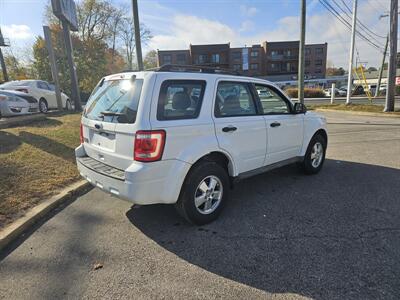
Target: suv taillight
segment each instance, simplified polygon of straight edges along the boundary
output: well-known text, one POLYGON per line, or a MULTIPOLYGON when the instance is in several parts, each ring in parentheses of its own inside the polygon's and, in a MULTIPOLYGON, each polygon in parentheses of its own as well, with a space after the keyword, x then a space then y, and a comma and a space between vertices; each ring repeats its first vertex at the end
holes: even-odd
POLYGON ((83 130, 83 126, 81 122, 80 127, 80 143, 83 144, 84 143, 83 130))
POLYGON ((166 132, 163 130, 153 130, 151 131, 137 131, 135 136, 134 149, 134 160, 144 162, 150 162, 160 160, 162 156, 164 148, 166 136, 166 132))

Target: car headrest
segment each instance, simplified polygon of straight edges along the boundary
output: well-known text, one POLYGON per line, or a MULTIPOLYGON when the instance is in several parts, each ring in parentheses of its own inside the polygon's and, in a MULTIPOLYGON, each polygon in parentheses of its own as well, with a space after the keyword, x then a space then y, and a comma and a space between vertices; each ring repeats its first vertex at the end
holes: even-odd
POLYGON ((191 102, 190 98, 188 94, 184 92, 177 92, 173 95, 172 102, 172 108, 174 109, 185 110, 191 106, 191 102))
POLYGON ((239 108, 240 106, 240 102, 238 97, 234 95, 231 95, 227 97, 224 102, 224 109, 235 108, 239 108))

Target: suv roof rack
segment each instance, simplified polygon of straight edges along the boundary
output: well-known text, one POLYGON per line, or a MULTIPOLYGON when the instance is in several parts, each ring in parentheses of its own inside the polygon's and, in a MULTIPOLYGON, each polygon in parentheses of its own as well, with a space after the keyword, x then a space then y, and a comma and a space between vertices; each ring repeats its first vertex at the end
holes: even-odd
POLYGON ((173 64, 167 64, 160 67, 152 69, 148 69, 150 70, 158 72, 179 72, 198 73, 219 74, 234 75, 239 76, 242 75, 238 72, 233 71, 225 69, 217 68, 218 67, 202 66, 185 65, 173 64))

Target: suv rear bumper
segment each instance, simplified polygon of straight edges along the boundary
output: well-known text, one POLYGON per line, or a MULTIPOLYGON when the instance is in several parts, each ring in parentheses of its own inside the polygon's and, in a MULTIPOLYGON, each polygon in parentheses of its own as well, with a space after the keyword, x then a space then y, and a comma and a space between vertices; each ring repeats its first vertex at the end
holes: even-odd
MULTIPOLYGON (((133 162, 126 170, 120 170, 107 166, 100 162, 95 167, 96 164, 90 162, 92 159, 86 156, 77 156, 77 166, 81 176, 93 185, 108 193, 112 194, 118 197, 136 204, 144 205, 162 203, 166 204, 175 203, 178 199, 181 188, 186 175, 192 165, 178 160, 169 160, 146 163, 133 162)), ((82 144, 76 150, 76 154, 84 152, 82 144)))

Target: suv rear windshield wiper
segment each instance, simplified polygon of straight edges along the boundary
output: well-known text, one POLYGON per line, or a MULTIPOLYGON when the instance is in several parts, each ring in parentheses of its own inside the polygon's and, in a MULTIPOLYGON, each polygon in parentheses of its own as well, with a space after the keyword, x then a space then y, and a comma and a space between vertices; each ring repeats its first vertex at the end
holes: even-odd
POLYGON ((119 112, 107 111, 102 111, 99 116, 101 117, 108 116, 124 116, 127 114, 119 112))

